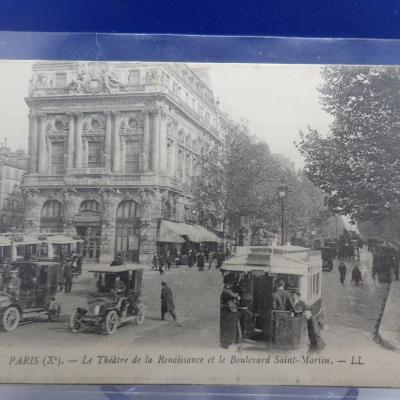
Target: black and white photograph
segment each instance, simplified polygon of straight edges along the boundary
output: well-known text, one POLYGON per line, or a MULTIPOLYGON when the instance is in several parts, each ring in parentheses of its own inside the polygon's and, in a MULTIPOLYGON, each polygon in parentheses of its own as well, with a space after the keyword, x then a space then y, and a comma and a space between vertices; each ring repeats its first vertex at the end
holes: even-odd
POLYGON ((8 61, 0 61, 0 383, 138 383, 398 386, 397 368, 400 361, 400 66, 248 64, 69 61, 8 61))

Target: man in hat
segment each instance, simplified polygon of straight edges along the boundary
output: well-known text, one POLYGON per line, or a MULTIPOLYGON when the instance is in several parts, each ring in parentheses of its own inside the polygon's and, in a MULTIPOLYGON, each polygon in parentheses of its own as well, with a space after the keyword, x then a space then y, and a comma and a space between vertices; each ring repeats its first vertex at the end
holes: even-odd
POLYGON ((347 271, 347 268, 343 261, 342 260, 338 267, 340 278, 340 282, 342 285, 344 284, 347 271))
POLYGON ((294 312, 295 316, 303 315, 304 312, 307 306, 305 302, 300 299, 301 295, 300 291, 297 288, 293 293, 294 312))
POLYGON ((63 273, 64 277, 64 292, 66 293, 70 293, 72 289, 73 281, 72 261, 71 260, 70 258, 67 258, 66 264, 64 265, 64 269, 63 273))
POLYGON ((273 295, 273 309, 275 310, 288 311, 295 312, 295 309, 293 301, 291 295, 289 291, 285 290, 285 283, 282 279, 278 281, 278 287, 276 291, 273 295))
POLYGON ((361 281, 362 283, 362 277, 361 272, 357 265, 355 265, 352 271, 352 280, 355 284, 357 287, 361 281))
POLYGON ((18 271, 16 270, 12 270, 10 274, 11 278, 9 282, 8 281, 7 291, 11 296, 17 299, 18 299, 21 285, 21 280, 19 276, 18 275, 18 271))
POLYGON ((303 314, 307 321, 308 336, 310 341, 309 348, 309 352, 317 352, 325 347, 325 343, 322 338, 320 334, 320 330, 318 321, 314 317, 310 306, 306 306, 305 310, 303 314))
POLYGON ((173 294, 171 289, 164 280, 161 284, 162 285, 161 296, 161 319, 165 321, 165 314, 169 312, 175 322, 177 320, 175 312, 175 307, 173 299, 173 294))

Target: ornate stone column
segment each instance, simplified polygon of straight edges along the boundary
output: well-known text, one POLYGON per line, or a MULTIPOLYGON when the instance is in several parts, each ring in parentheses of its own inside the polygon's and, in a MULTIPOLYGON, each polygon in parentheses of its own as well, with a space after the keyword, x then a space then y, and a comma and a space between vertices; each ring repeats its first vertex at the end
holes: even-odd
POLYGON ((54 171, 52 169, 52 143, 50 139, 48 138, 46 138, 46 145, 47 161, 47 165, 48 175, 53 175, 54 171))
POLYGON ((167 116, 165 112, 161 111, 160 114, 160 119, 159 142, 159 170, 162 175, 167 175, 167 164, 166 160, 167 152, 167 139, 166 118, 167 116))
POLYGON ((28 147, 29 162, 28 169, 29 173, 37 173, 37 162, 38 150, 37 146, 38 138, 38 119, 36 114, 30 112, 29 117, 29 142, 28 147))
POLYGON ((149 155, 150 147, 149 149, 150 139, 150 112, 147 110, 144 111, 143 133, 143 153, 142 157, 143 161, 143 171, 145 172, 149 171, 149 155))
POLYGON ((152 171, 158 172, 159 170, 159 153, 160 147, 159 143, 160 119, 160 114, 159 110, 153 110, 152 113, 152 138, 151 143, 152 149, 152 171))
POLYGON ((39 119, 40 119, 39 138, 38 143, 39 147, 38 156, 39 166, 38 170, 39 174, 46 175, 48 171, 47 170, 47 163, 46 140, 46 125, 47 115, 45 114, 40 114, 39 119))
POLYGON ((72 113, 68 113, 69 121, 68 139, 67 158, 67 171, 71 171, 73 169, 74 153, 74 145, 75 127, 74 114, 72 113))
POLYGON ((82 131, 82 118, 83 114, 80 112, 76 112, 78 113, 75 113, 76 118, 75 131, 75 167, 78 168, 82 168, 83 166, 83 152, 82 131))
POLYGON ((112 139, 112 125, 111 114, 110 110, 105 112, 106 120, 106 125, 105 146, 105 168, 109 170, 110 170, 111 166, 111 159, 112 139))
POLYGON ((112 151, 113 161, 113 166, 112 171, 115 172, 120 172, 121 159, 120 154, 121 151, 120 146, 120 134, 119 130, 120 126, 120 119, 121 113, 117 111, 118 112, 113 112, 114 121, 113 138, 113 147, 112 151))

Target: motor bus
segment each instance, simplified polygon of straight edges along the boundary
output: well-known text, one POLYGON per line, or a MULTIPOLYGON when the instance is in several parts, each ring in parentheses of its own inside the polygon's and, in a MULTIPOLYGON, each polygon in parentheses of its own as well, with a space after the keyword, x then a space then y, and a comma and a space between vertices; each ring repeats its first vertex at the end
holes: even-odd
MULTIPOLYGON (((321 252, 298 246, 285 245, 283 246, 249 247, 238 251, 236 255, 222 265, 224 280, 229 275, 240 295, 240 300, 238 304, 238 313, 241 341, 263 341, 276 348, 293 349, 301 348, 307 344, 307 324, 305 318, 301 315, 296 316, 289 311, 275 310, 273 306, 273 295, 277 288, 278 281, 285 281, 285 289, 292 293, 297 290, 300 294, 300 299, 312 308, 312 314, 323 324, 321 287, 322 267, 321 252)), ((221 329, 231 329, 226 327, 221 323, 221 329)))

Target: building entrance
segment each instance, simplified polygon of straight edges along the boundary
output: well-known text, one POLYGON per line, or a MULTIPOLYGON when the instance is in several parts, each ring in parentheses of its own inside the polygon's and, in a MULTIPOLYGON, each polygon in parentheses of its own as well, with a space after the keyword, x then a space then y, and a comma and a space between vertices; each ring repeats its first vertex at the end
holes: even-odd
POLYGON ((115 243, 115 256, 120 255, 128 262, 139 262, 140 236, 140 218, 137 217, 137 204, 133 201, 122 201, 117 210, 116 220, 115 243))
POLYGON ((81 237, 83 241, 82 246, 82 257, 87 261, 93 261, 98 262, 100 258, 101 248, 101 228, 98 226, 77 226, 77 234, 81 237))

